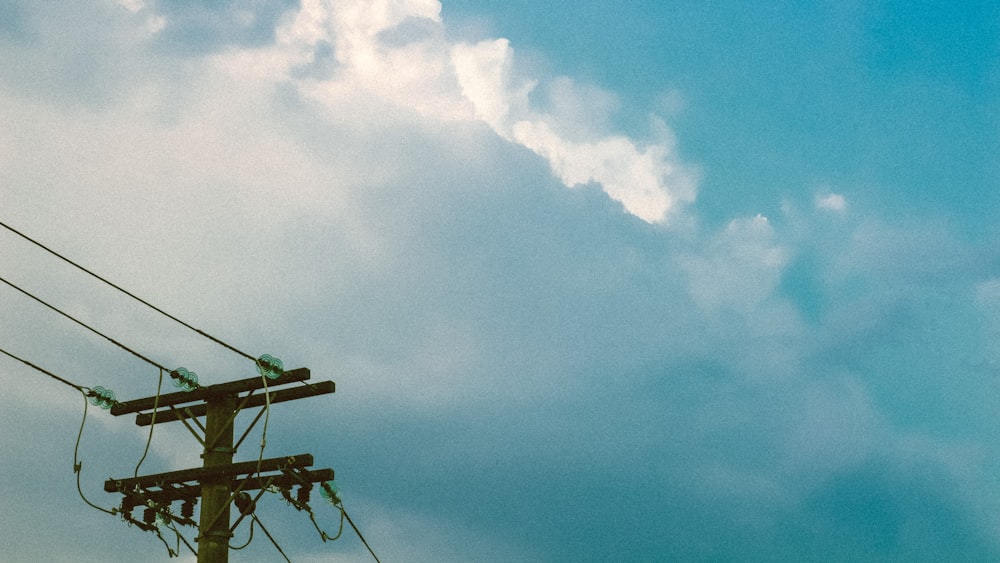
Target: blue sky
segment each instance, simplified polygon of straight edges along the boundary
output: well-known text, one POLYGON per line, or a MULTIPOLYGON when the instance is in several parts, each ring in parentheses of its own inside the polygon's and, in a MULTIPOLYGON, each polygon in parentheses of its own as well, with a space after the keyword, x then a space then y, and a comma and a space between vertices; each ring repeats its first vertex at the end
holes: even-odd
MULTIPOLYGON (((775 2, 766 6, 736 3, 631 2, 613 6, 603 2, 581 2, 572 9, 553 9, 545 2, 493 2, 493 28, 506 28, 505 37, 542 53, 556 72, 567 73, 611 88, 623 99, 622 125, 640 129, 648 111, 663 110, 665 93, 674 92, 683 104, 670 123, 682 139, 681 150, 702 165, 711 161, 699 199, 701 213, 726 221, 733 213, 776 209, 775 195, 794 197, 806 183, 841 183, 863 197, 873 183, 892 196, 871 198, 880 211, 891 212, 918 189, 920 202, 908 202, 913 213, 928 213, 944 204, 966 212, 965 220, 980 221, 979 202, 995 193, 996 76, 998 8, 991 2, 856 3, 775 2), (927 160, 938 164, 930 171, 927 160), (964 186, 945 190, 947 184, 964 186)), ((444 15, 476 13, 477 2, 445 4, 444 15)))
MULTIPOLYGON (((335 468, 348 510, 383 561, 847 561, 988 560, 1000 558, 1000 449, 996 445, 1000 321, 1000 197, 1000 9, 990 2, 842 3, 521 2, 408 0, 233 2, 97 0, 91 3, 8 1, 0 9, 0 218, 187 321, 247 351, 272 354, 338 383, 336 395, 273 406, 267 433, 267 455, 314 453, 318 466, 335 468)), ((83 405, 75 391, 2 357, 2 520, 20 540, 3 548, 3 561, 159 561, 167 555, 158 539, 86 506, 77 493, 71 462, 83 405)), ((5 231, 0 233, 1 274, 164 364, 194 369, 206 384, 252 376, 245 360, 122 297, 5 231)), ((0 346, 81 385, 109 387, 124 399, 155 394, 158 371, 4 287, 0 294, 0 346)), ((131 422, 92 408, 80 446, 83 491, 96 505, 113 506, 101 483, 134 472, 148 436, 131 422)), ((369 560, 356 536, 323 544, 304 514, 268 497, 260 517, 293 561, 369 560)), ((198 447, 182 428, 157 427, 143 473, 199 466, 198 447)), ((274 560, 275 548, 259 536, 237 559, 274 560)), ((259 429, 236 458, 255 459, 259 429)), ((324 529, 337 526, 334 510, 316 512, 324 529)))

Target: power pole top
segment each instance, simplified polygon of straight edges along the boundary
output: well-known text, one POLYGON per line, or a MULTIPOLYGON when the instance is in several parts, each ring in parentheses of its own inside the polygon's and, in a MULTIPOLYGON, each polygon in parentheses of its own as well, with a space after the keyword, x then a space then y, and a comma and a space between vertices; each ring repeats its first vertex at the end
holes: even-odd
POLYGON ((195 527, 193 507, 200 497, 201 505, 197 541, 197 563, 228 563, 229 543, 235 529, 245 517, 250 516, 257 501, 267 490, 277 487, 288 499, 291 487, 299 487, 299 495, 306 498, 313 484, 333 480, 333 469, 307 470, 313 464, 313 455, 305 454, 233 463, 235 452, 265 411, 260 412, 238 440, 234 440, 234 420, 241 410, 266 406, 276 403, 335 392, 335 382, 304 383, 311 377, 308 368, 286 371, 275 379, 269 380, 262 376, 119 403, 111 407, 111 414, 118 416, 135 413, 137 425, 143 426, 180 420, 203 447, 203 467, 126 479, 109 479, 105 484, 105 491, 124 495, 120 511, 124 519, 147 531, 157 531, 157 519, 195 527), (231 505, 236 501, 242 504, 238 520, 230 526, 231 505), (142 520, 135 519, 131 512, 138 506, 145 507, 142 520), (183 503, 178 517, 170 507, 176 500, 183 503), (293 383, 303 383, 302 387, 275 389, 293 383), (256 491, 256 496, 249 498, 248 491, 256 491))

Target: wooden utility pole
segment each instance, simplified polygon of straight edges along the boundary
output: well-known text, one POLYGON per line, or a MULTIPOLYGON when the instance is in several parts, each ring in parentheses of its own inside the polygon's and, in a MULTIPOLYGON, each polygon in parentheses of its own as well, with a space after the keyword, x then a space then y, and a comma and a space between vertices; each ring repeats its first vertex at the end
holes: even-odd
MULTIPOLYGON (((200 517, 198 544, 198 563, 228 563, 228 548, 230 537, 230 497, 232 493, 230 482, 225 476, 202 480, 201 486, 202 507, 200 517)), ((236 397, 231 394, 207 399, 206 427, 205 434, 207 439, 203 455, 204 460, 203 467, 207 469, 228 466, 232 464, 234 453, 233 445, 234 433, 232 416, 235 411, 236 397)))
POLYGON ((142 426, 180 420, 203 446, 203 466, 198 468, 125 479, 111 479, 105 482, 105 491, 123 494, 120 512, 124 519, 144 530, 158 532, 158 523, 178 524, 198 527, 197 546, 197 563, 228 563, 228 551, 233 532, 243 519, 252 514, 256 501, 270 488, 277 488, 289 498, 292 487, 299 487, 299 497, 307 497, 314 483, 333 480, 333 471, 329 469, 310 471, 306 468, 314 462, 309 454, 232 463, 236 450, 265 412, 260 411, 239 439, 235 440, 234 421, 240 411, 286 401, 335 392, 333 381, 305 384, 310 377, 309 369, 301 368, 284 373, 270 381, 258 377, 115 404, 110 411, 114 415, 137 413, 136 424, 142 426), (238 498, 249 499, 235 523, 230 525, 231 507, 238 498), (201 503, 199 522, 193 520, 193 508, 200 497, 201 503), (133 509, 143 507, 142 520, 133 517, 133 509), (278 388, 296 382, 304 383, 304 387, 278 388), (172 503, 180 501, 180 513, 173 510, 172 503), (250 498, 249 491, 258 491, 250 498))

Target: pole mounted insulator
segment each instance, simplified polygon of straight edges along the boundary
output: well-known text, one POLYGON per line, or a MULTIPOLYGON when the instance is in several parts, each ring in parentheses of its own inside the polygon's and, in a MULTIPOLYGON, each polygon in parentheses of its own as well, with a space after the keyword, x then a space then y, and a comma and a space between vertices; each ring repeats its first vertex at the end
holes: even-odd
POLYGON ((250 495, 245 492, 241 492, 235 497, 234 502, 242 515, 247 515, 252 514, 255 509, 255 503, 250 495))
POLYGON ((180 367, 170 372, 169 376, 173 379, 174 385, 186 391, 191 391, 199 388, 198 377, 195 373, 188 370, 186 368, 180 367))

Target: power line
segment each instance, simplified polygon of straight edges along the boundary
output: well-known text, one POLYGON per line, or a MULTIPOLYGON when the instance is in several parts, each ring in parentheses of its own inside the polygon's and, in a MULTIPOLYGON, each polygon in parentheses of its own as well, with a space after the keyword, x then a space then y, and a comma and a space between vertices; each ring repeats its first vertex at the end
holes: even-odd
POLYGON ((360 531, 343 508, 341 505, 340 509, 350 525, 354 530, 362 542, 368 550, 377 563, 380 563, 379 559, 374 553, 372 549, 369 545, 360 531))
POLYGON ((0 349, 1 353, 30 367, 62 383, 77 390, 82 394, 84 401, 84 413, 76 439, 76 443, 74 447, 73 468, 76 478, 76 483, 78 492, 82 500, 88 505, 100 511, 113 516, 117 514, 113 509, 109 510, 96 505, 85 496, 82 490, 80 479, 81 475, 82 463, 79 459, 79 449, 85 423, 87 419, 88 409, 90 401, 90 397, 95 396, 94 391, 87 387, 75 384, 59 376, 5 350, 0 349))
POLYGON ((161 394, 163 379, 163 372, 162 368, 159 372, 159 378, 154 403, 152 414, 153 418, 148 435, 144 451, 135 468, 134 476, 138 478, 138 473, 139 469, 146 458, 151 444, 155 423, 155 417, 157 413, 159 400, 161 394))
POLYGON ((127 346, 93 328, 65 312, 39 298, 2 277, 0 277, 0 281, 30 298, 83 327, 97 335, 105 339, 140 359, 164 371, 170 372, 171 370, 138 353, 127 346))
POLYGON ((64 256, 6 224, 0 221, 0 226, 15 234, 95 278, 172 320, 210 340, 252 361, 256 364, 258 360, 254 357, 215 337, 183 321, 119 286, 64 256))
POLYGON ((110 390, 100 386, 92 388, 73 383, 55 374, 5 350, 0 349, 1 353, 30 367, 80 392, 94 404, 100 406, 105 409, 109 409, 117 403, 114 392, 110 390))
POLYGON ((252 516, 253 520, 259 525, 261 529, 274 546, 287 562, 291 561, 280 546, 266 528, 257 516, 254 514, 250 516, 252 516))
POLYGON ((86 394, 89 388, 73 383, 28 361, 17 356, 5 350, 0 349, 0 353, 4 354, 58 381, 77 390, 86 394))
MULTIPOLYGON (((256 358, 197 328, 183 321, 97 274, 0 221, 0 226, 17 235, 80 270, 200 335, 254 362, 261 376, 261 380, 264 390, 265 421, 261 439, 261 450, 255 471, 248 471, 247 480, 241 487, 256 474, 258 481, 262 480, 263 453, 266 446, 266 438, 271 399, 267 380, 283 376, 281 361, 266 355, 256 358)), ((154 531, 167 548, 169 555, 174 557, 180 549, 179 542, 183 541, 192 552, 202 559, 202 549, 195 551, 169 519, 169 503, 174 500, 173 496, 168 496, 163 506, 150 506, 144 515, 144 521, 140 523, 132 518, 131 510, 135 505, 127 490, 118 490, 125 495, 121 509, 106 510, 91 503, 83 494, 80 484, 80 472, 83 464, 78 461, 78 451, 87 414, 87 408, 85 403, 84 416, 77 437, 77 442, 74 451, 74 471, 77 476, 77 487, 81 497, 88 505, 112 515, 121 513, 126 521, 138 524, 143 530, 154 531), (168 528, 175 532, 178 539, 178 549, 174 552, 163 537, 155 521, 156 515, 152 510, 165 510, 168 528)), ((218 463, 209 463, 208 454, 226 450, 225 443, 232 444, 233 440, 232 418, 246 403, 253 389, 248 389, 249 393, 234 411, 228 403, 234 403, 241 391, 229 392, 221 399, 217 396, 211 400, 205 398, 205 412, 206 422, 202 429, 205 433, 205 453, 202 457, 206 459, 204 470, 218 470, 220 466, 236 467, 231 463, 232 453, 225 459, 220 458, 218 463), (219 423, 220 415, 230 413, 228 422, 219 423), (215 432, 210 431, 221 424, 222 428, 215 432), (207 441, 211 434, 211 442, 207 441)), ((142 355, 125 345, 93 328, 69 314, 50 304, 0 276, 0 281, 21 293, 135 356, 159 369, 160 375, 156 394, 151 405, 153 410, 150 431, 143 454, 135 468, 134 479, 138 481, 145 478, 138 477, 138 472, 147 455, 152 437, 153 426, 157 423, 156 416, 159 406, 164 371, 170 372, 170 377, 187 383, 183 369, 172 371, 142 355)), ((212 553, 217 554, 219 546, 212 542, 206 541, 219 535, 216 524, 221 522, 228 528, 228 516, 223 521, 219 518, 228 511, 228 502, 223 504, 216 517, 206 522, 205 514, 213 514, 214 510, 208 510, 208 497, 202 486, 201 497, 206 503, 202 508, 202 520, 199 526, 199 539, 206 539, 205 549, 212 548, 212 553)), ((5 351, 0 348, 1 352, 81 392, 84 396, 85 400, 89 397, 96 397, 98 402, 109 406, 114 405, 119 406, 123 404, 115 402, 113 392, 108 397, 104 388, 98 387, 92 389, 75 384, 5 351)), ((377 563, 380 561, 362 534, 342 506, 338 506, 341 513, 341 519, 337 536, 332 538, 320 530, 323 541, 339 538, 343 530, 343 521, 345 517, 357 535, 377 563)), ((252 515, 251 530, 247 545, 253 538, 253 524, 258 525, 280 554, 288 561, 287 555, 256 515, 252 515)), ((323 382, 327 384, 318 389, 301 379, 297 379, 311 390, 302 397, 334 391, 331 382, 323 382)), ((320 475, 327 471, 330 476, 324 478, 333 480, 332 471, 328 469, 312 473, 311 481, 324 479, 320 475)), ((117 489, 119 482, 107 481, 104 488, 110 492, 117 489), (109 489, 109 482, 114 485, 109 489)), ((185 513, 183 506, 181 514, 184 518, 177 521, 193 525, 190 515, 185 513)), ((227 541, 222 547, 223 551, 232 548, 227 541)), ((318 530, 312 511, 309 510, 310 518, 318 530)), ((229 502, 232 502, 231 486, 228 487, 229 502)), ((304 465, 311 465, 311 456, 307 455, 309 461, 304 465)), ((158 493, 162 494, 169 489, 164 488, 158 493)), ((190 428, 199 440, 199 434, 190 428)), ((253 382, 252 378, 241 383, 253 382)), ((175 493, 173 486, 168 491, 175 493)), ((198 416, 187 412, 190 417, 198 416)), ((193 386, 197 388, 196 377, 193 386)), ((283 395, 281 400, 288 400, 283 395)), ((292 460, 296 457, 289 457, 288 460, 292 460)), ((254 423, 260 418, 259 414, 254 423)))
POLYGON ((76 476, 76 482, 79 495, 86 504, 95 509, 113 516, 117 514, 114 509, 109 510, 101 507, 93 503, 84 495, 80 481, 83 462, 79 458, 79 448, 82 437, 84 426, 87 419, 89 400, 86 392, 81 391, 84 396, 84 412, 80 427, 78 432, 74 449, 73 469, 76 476))

